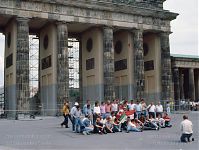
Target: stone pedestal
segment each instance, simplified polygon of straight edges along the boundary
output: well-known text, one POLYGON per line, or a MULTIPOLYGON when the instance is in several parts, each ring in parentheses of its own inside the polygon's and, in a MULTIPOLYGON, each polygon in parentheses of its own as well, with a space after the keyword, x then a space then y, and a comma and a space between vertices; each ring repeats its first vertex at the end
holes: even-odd
POLYGON ((18 18, 16 19, 17 23, 17 41, 16 62, 16 85, 17 103, 17 109, 19 113, 27 113, 29 109, 29 30, 28 19, 24 18, 18 18))
POLYGON ((135 65, 134 67, 135 71, 134 69, 135 75, 135 92, 136 92, 135 94, 137 99, 143 98, 144 96, 144 61, 143 44, 143 34, 141 30, 135 30, 134 33, 134 53, 135 65))
POLYGON ((113 40, 113 29, 109 27, 104 27, 103 38, 103 57, 104 75, 104 100, 113 100, 115 98, 114 87, 114 57, 113 40))
MULTIPOLYGON (((57 100, 59 104, 63 104, 65 97, 66 99, 69 95, 69 77, 68 54, 68 32, 67 25, 61 22, 59 23, 57 23, 57 100)), ((59 110, 59 107, 58 108, 59 110)))
POLYGON ((195 101, 195 88, 194 75, 194 70, 195 69, 191 68, 189 70, 189 97, 191 101, 195 101))
POLYGON ((161 72, 162 88, 162 100, 170 100, 171 98, 171 68, 170 50, 169 41, 169 33, 161 33, 160 35, 161 51, 161 66, 162 64, 161 72))

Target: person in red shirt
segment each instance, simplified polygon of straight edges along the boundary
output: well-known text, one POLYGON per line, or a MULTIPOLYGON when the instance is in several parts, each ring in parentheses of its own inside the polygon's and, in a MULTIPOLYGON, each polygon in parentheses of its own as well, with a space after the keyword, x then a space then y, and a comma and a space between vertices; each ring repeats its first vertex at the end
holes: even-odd
POLYGON ((165 111, 163 118, 165 121, 165 127, 172 127, 172 125, 170 123, 171 119, 167 113, 165 111))

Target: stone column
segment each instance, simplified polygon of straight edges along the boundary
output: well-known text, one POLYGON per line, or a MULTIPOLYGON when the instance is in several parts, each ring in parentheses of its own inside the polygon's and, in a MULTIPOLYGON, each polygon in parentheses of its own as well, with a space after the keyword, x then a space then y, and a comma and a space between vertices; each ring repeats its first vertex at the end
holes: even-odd
POLYGON ((199 69, 197 69, 196 72, 195 85, 196 89, 195 87, 196 96, 196 100, 199 100, 199 69))
POLYGON ((83 90, 82 75, 82 43, 81 39, 83 38, 78 38, 80 39, 79 42, 79 97, 80 95, 79 103, 83 105, 83 90))
POLYGON ((144 76, 144 60, 143 43, 143 32, 140 30, 134 30, 134 36, 133 40, 134 44, 133 42, 134 48, 134 58, 135 62, 134 65, 135 81, 135 95, 137 99, 140 99, 144 97, 144 83, 145 85, 144 76))
POLYGON ((29 28, 28 21, 30 21, 26 18, 18 18, 16 19, 17 23, 17 41, 16 60, 16 85, 17 103, 17 108, 18 112, 25 113, 27 113, 29 109, 29 28))
POLYGON ((191 101, 195 101, 195 88, 194 75, 194 70, 195 69, 191 68, 189 70, 189 97, 191 101))
POLYGON ((184 74, 181 74, 180 79, 180 97, 181 99, 185 99, 184 94, 184 74))
POLYGON ((114 57, 113 40, 113 29, 109 27, 104 27, 103 32, 103 57, 104 75, 104 100, 113 100, 115 98, 114 87, 114 57))
POLYGON ((178 109, 180 98, 180 90, 179 75, 179 69, 178 68, 174 68, 173 72, 174 78, 173 76, 174 80, 174 95, 175 105, 177 106, 177 110, 178 109))
POLYGON ((162 88, 162 100, 170 100, 171 96, 171 85, 172 81, 171 76, 172 76, 171 73, 171 65, 170 52, 169 33, 168 33, 165 32, 160 34, 161 50, 161 72, 162 88))
POLYGON ((69 97, 69 74, 68 57, 68 31, 66 23, 60 22, 58 23, 57 24, 57 100, 59 105, 58 109, 60 109, 60 108, 63 103, 65 98, 69 97))

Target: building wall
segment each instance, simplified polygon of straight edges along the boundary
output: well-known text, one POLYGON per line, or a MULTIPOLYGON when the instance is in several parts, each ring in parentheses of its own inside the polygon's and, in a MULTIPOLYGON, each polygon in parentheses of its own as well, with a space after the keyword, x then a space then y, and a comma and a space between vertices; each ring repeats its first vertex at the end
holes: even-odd
POLYGON ((50 24, 42 29, 40 33, 40 80, 41 96, 41 100, 43 112, 46 113, 43 115, 55 115, 57 107, 57 98, 56 94, 57 78, 57 32, 56 27, 54 24, 50 24), (42 70, 41 68, 42 66, 42 59, 47 58, 45 57, 51 56, 51 67, 42 70), (48 35, 48 46, 46 50, 44 47, 44 39, 45 35, 48 35))
POLYGON ((132 42, 133 44, 132 34, 131 32, 125 31, 121 31, 119 32, 114 34, 114 45, 115 45, 117 41, 121 41, 122 45, 122 50, 120 54, 117 54, 115 51, 114 56, 115 62, 120 60, 127 59, 127 69, 118 71, 116 71, 114 75, 115 77, 115 92, 116 98, 123 99, 133 99, 134 97, 134 60, 133 47, 132 42))
POLYGON ((154 70, 146 71, 145 72, 145 97, 150 101, 156 101, 160 100, 161 88, 161 59, 160 44, 160 40, 158 34, 154 34, 153 33, 149 34, 146 34, 144 37, 144 43, 147 43, 149 50, 147 55, 145 56, 144 57, 144 62, 153 60, 154 62, 154 70))
POLYGON ((8 114, 8 117, 15 117, 16 113, 13 110, 17 110, 17 106, 16 89, 16 53, 16 48, 17 30, 17 26, 15 21, 13 19, 8 25, 5 30, 5 65, 5 78, 4 76, 5 82, 5 95, 6 105, 6 109, 11 110, 8 114), (12 63, 13 63, 10 67, 6 68, 6 58, 12 54, 12 63), (11 35, 11 40, 10 47, 8 47, 8 36, 9 32, 11 35))
POLYGON ((103 36, 102 30, 99 28, 92 28, 82 34, 82 72, 83 78, 82 76, 83 92, 83 102, 85 103, 86 100, 89 99, 92 101, 98 100, 101 101, 104 99, 103 80, 103 36), (88 70, 86 70, 86 60, 90 59, 93 58, 94 58, 94 69, 88 70), (86 46, 87 41, 90 37, 93 41, 93 46, 91 52, 88 52, 86 46))

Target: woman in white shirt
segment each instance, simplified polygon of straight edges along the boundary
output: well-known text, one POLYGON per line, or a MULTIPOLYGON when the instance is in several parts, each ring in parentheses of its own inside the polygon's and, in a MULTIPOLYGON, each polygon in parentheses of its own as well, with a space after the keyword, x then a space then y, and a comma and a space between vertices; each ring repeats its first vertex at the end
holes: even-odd
POLYGON ((97 102, 96 100, 95 105, 93 111, 93 124, 95 125, 97 117, 101 116, 100 115, 100 108, 98 100, 97 102))

